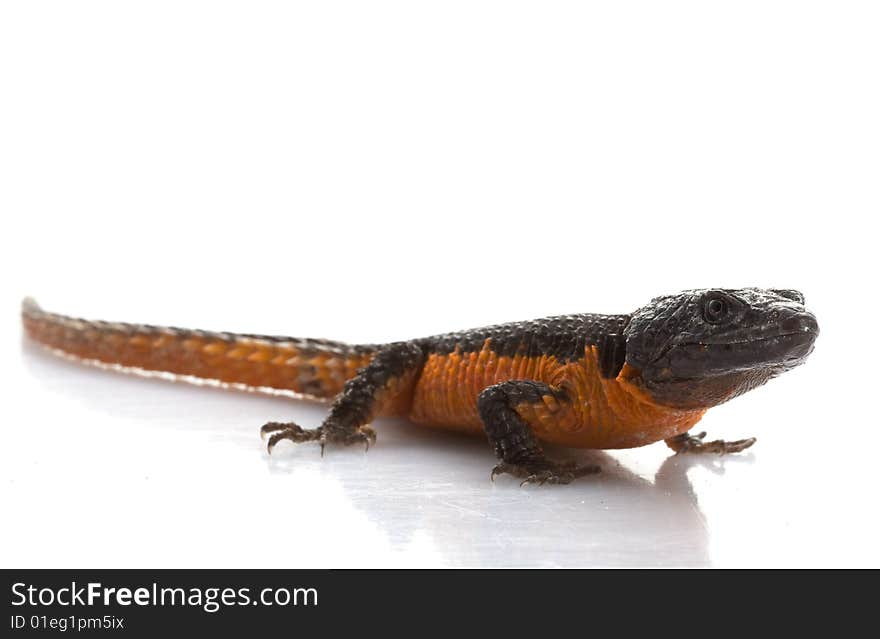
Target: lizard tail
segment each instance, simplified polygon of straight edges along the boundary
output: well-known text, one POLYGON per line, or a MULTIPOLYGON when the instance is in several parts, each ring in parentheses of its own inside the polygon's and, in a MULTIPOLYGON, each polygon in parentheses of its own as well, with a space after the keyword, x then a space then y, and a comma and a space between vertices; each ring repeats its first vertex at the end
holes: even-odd
POLYGON ((327 340, 225 333, 135 324, 85 320, 46 312, 30 297, 22 301, 21 313, 24 330, 30 338, 54 351, 91 363, 149 373, 170 375, 190 381, 210 381, 258 389, 276 389, 315 399, 330 399, 342 391, 344 383, 371 360, 377 347, 369 345, 353 345, 327 340))

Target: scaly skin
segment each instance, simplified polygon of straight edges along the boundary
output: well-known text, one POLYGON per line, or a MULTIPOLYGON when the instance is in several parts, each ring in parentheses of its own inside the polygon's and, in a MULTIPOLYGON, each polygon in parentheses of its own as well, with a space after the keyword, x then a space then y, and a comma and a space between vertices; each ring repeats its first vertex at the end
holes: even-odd
POLYGON ((269 451, 281 440, 347 445, 360 442, 368 446, 376 439, 370 423, 380 415, 403 415, 418 423, 488 436, 500 461, 491 474, 510 473, 529 482, 565 483, 598 470, 554 463, 545 457, 539 442, 597 449, 636 447, 663 440, 676 452, 737 452, 753 444, 755 439, 706 442, 687 433, 708 408, 744 392, 804 361, 819 331, 814 317, 803 308, 803 297, 795 291, 750 289, 732 290, 710 289, 657 298, 631 315, 570 315, 496 326, 383 345, 349 345, 334 341, 221 333, 82 320, 45 312, 27 299, 22 308, 23 325, 29 337, 58 352, 96 363, 257 388, 284 389, 310 399, 335 399, 322 426, 309 430, 292 423, 268 423, 260 431, 269 437, 269 451))
POLYGON ((134 324, 84 320, 45 312, 31 300, 24 300, 21 317, 26 333, 33 339, 49 348, 87 361, 147 371, 166 373, 252 387, 287 390, 310 399, 330 399, 343 390, 343 384, 372 359, 375 347, 355 347, 332 341, 222 333, 134 324))

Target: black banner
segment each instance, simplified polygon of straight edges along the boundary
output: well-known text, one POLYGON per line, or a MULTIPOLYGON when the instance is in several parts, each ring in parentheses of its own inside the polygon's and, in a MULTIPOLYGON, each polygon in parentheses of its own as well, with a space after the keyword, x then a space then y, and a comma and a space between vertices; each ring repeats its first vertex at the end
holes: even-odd
MULTIPOLYGON (((700 616, 711 620, 749 618, 759 614, 791 623, 793 611, 818 622, 817 613, 831 612, 834 592, 824 572, 822 579, 807 578, 808 573, 785 572, 658 570, 379 570, 357 571, 251 570, 3 570, 5 611, 3 636, 13 637, 47 633, 146 636, 189 633, 320 632, 363 630, 366 634, 398 628, 417 634, 445 627, 470 635, 472 621, 488 622, 494 630, 554 627, 565 620, 590 626, 597 616, 626 631, 636 625, 677 624, 683 617, 693 624, 700 616)), ((847 607, 857 608, 856 600, 850 600, 847 607)), ((851 610, 844 619, 854 620, 851 610)))

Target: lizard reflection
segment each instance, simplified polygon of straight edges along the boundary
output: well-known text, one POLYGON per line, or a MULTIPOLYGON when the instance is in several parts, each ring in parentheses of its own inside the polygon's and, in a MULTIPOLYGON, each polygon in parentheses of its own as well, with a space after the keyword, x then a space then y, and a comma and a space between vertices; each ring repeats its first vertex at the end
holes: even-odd
MULTIPOLYGON (((366 468, 333 473, 352 503, 385 533, 393 548, 404 553, 420 535, 426 535, 448 565, 477 566, 632 566, 648 565, 703 566, 711 564, 708 526, 687 473, 691 468, 700 467, 723 473, 723 463, 717 456, 668 456, 649 480, 604 451, 582 451, 577 461, 599 465, 603 470, 589 482, 551 491, 534 486, 521 488, 518 482, 500 478, 491 486, 480 462, 486 455, 485 445, 447 434, 423 433, 431 442, 412 441, 413 428, 383 424, 383 459, 376 460, 375 473, 366 468), (423 453, 427 442, 430 457, 423 453), (403 483, 406 477, 420 479, 403 483)), ((279 454, 267 460, 273 472, 291 472, 302 464, 302 455, 279 454)), ((749 456, 738 461, 749 463, 749 456)))

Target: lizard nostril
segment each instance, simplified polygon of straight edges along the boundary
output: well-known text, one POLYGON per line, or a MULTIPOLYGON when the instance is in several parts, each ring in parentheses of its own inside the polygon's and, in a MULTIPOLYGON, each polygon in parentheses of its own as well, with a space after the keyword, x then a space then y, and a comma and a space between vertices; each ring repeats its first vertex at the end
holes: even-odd
POLYGON ((782 331, 786 333, 818 333, 818 325, 814 316, 809 313, 799 313, 785 319, 781 324, 782 331))

